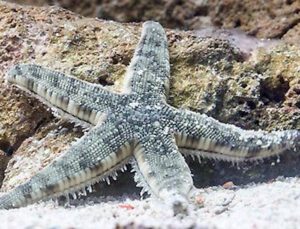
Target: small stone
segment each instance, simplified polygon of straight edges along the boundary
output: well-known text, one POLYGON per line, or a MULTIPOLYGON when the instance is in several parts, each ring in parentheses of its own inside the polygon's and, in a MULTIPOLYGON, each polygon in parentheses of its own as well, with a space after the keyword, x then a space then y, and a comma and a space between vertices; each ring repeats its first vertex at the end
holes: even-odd
POLYGON ((233 189, 237 186, 231 181, 226 181, 228 182, 226 182, 221 186, 225 189, 233 189))

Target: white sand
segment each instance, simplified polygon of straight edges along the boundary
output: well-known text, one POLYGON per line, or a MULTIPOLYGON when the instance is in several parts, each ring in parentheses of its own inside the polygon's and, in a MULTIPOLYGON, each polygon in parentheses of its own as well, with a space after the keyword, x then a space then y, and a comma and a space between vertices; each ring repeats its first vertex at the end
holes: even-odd
POLYGON ((192 210, 188 216, 181 218, 171 216, 171 212, 154 201, 150 199, 144 200, 124 199, 124 197, 114 197, 98 198, 97 202, 102 201, 99 203, 94 203, 89 200, 84 200, 85 204, 68 208, 58 206, 52 201, 45 202, 18 209, 0 211, 0 228, 72 228, 114 228, 118 225, 128 228, 143 228, 147 227, 166 228, 263 228, 296 228, 300 227, 300 178, 283 178, 271 183, 255 184, 244 187, 239 187, 235 190, 227 190, 221 187, 213 187, 201 190, 199 194, 204 201, 204 207, 198 207, 192 210))

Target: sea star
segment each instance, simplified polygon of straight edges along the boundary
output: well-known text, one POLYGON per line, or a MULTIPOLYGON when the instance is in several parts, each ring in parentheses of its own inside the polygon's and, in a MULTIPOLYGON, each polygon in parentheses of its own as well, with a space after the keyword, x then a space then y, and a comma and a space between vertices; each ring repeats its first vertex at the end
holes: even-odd
POLYGON ((20 64, 13 67, 7 77, 7 81, 15 84, 24 89, 30 90, 53 105, 79 119, 90 123, 95 126, 64 153, 25 183, 17 187, 0 198, 0 208, 5 209, 20 207, 42 200, 72 193, 83 189, 101 180, 113 175, 127 163, 131 163, 136 173, 135 180, 143 189, 164 202, 172 206, 175 212, 185 211, 194 189, 191 173, 182 155, 193 155, 233 161, 254 160, 279 154, 285 151, 294 149, 300 138, 300 133, 296 130, 277 131, 269 133, 264 131, 247 131, 231 125, 221 123, 205 115, 182 109, 177 109, 167 104, 166 100, 168 96, 170 71, 167 39, 164 31, 159 23, 149 21, 144 23, 141 38, 135 52, 131 63, 127 71, 124 92, 119 94, 111 92, 100 86, 81 81, 72 77, 32 64, 20 64))

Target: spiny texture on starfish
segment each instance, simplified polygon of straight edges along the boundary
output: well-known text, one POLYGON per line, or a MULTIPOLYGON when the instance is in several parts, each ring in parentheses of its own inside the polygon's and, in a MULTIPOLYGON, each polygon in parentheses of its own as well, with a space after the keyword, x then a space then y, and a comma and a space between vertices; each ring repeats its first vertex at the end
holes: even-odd
POLYGON ((146 191, 165 202, 171 204, 175 210, 184 210, 194 187, 190 170, 179 150, 185 155, 193 155, 233 161, 254 160, 279 154, 295 148, 300 138, 299 132, 295 130, 279 131, 270 133, 262 131, 247 131, 231 125, 223 124, 207 116, 185 110, 174 108, 167 104, 166 100, 168 96, 170 72, 167 39, 164 31, 160 24, 155 22, 146 22, 143 26, 141 38, 125 77, 126 81, 123 94, 113 93, 100 86, 87 83, 61 73, 45 69, 40 66, 29 64, 16 65, 12 68, 7 77, 8 82, 13 83, 22 88, 29 90, 58 108, 85 122, 90 123, 95 126, 62 155, 25 183, 17 187, 0 198, 0 208, 6 209, 24 206, 41 200, 69 194, 82 190, 94 183, 113 175, 127 163, 131 163, 136 173, 135 180, 146 191))

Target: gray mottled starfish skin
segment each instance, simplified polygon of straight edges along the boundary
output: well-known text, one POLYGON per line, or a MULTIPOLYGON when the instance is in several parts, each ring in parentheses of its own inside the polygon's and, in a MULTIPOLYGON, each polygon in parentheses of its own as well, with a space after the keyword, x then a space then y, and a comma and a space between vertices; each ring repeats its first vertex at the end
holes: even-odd
POLYGON ((127 72, 124 93, 118 94, 111 92, 100 86, 87 83, 61 73, 48 70, 36 65, 26 64, 17 65, 12 68, 7 77, 8 82, 16 84, 20 87, 31 91, 55 106, 77 118, 93 124, 93 128, 74 144, 61 156, 25 183, 17 187, 0 198, 0 208, 5 209, 20 207, 45 199, 73 193, 112 175, 127 163, 132 163, 133 167, 136 172, 135 180, 146 191, 174 207, 184 209, 194 188, 191 173, 182 155, 192 155, 232 161, 254 160, 279 154, 285 151, 294 149, 299 139, 299 132, 295 130, 279 131, 270 133, 262 131, 247 131, 231 125, 226 125, 204 115, 185 110, 175 109, 166 103, 169 87, 169 56, 166 35, 160 24, 155 22, 146 22, 143 26, 141 38, 127 72))

